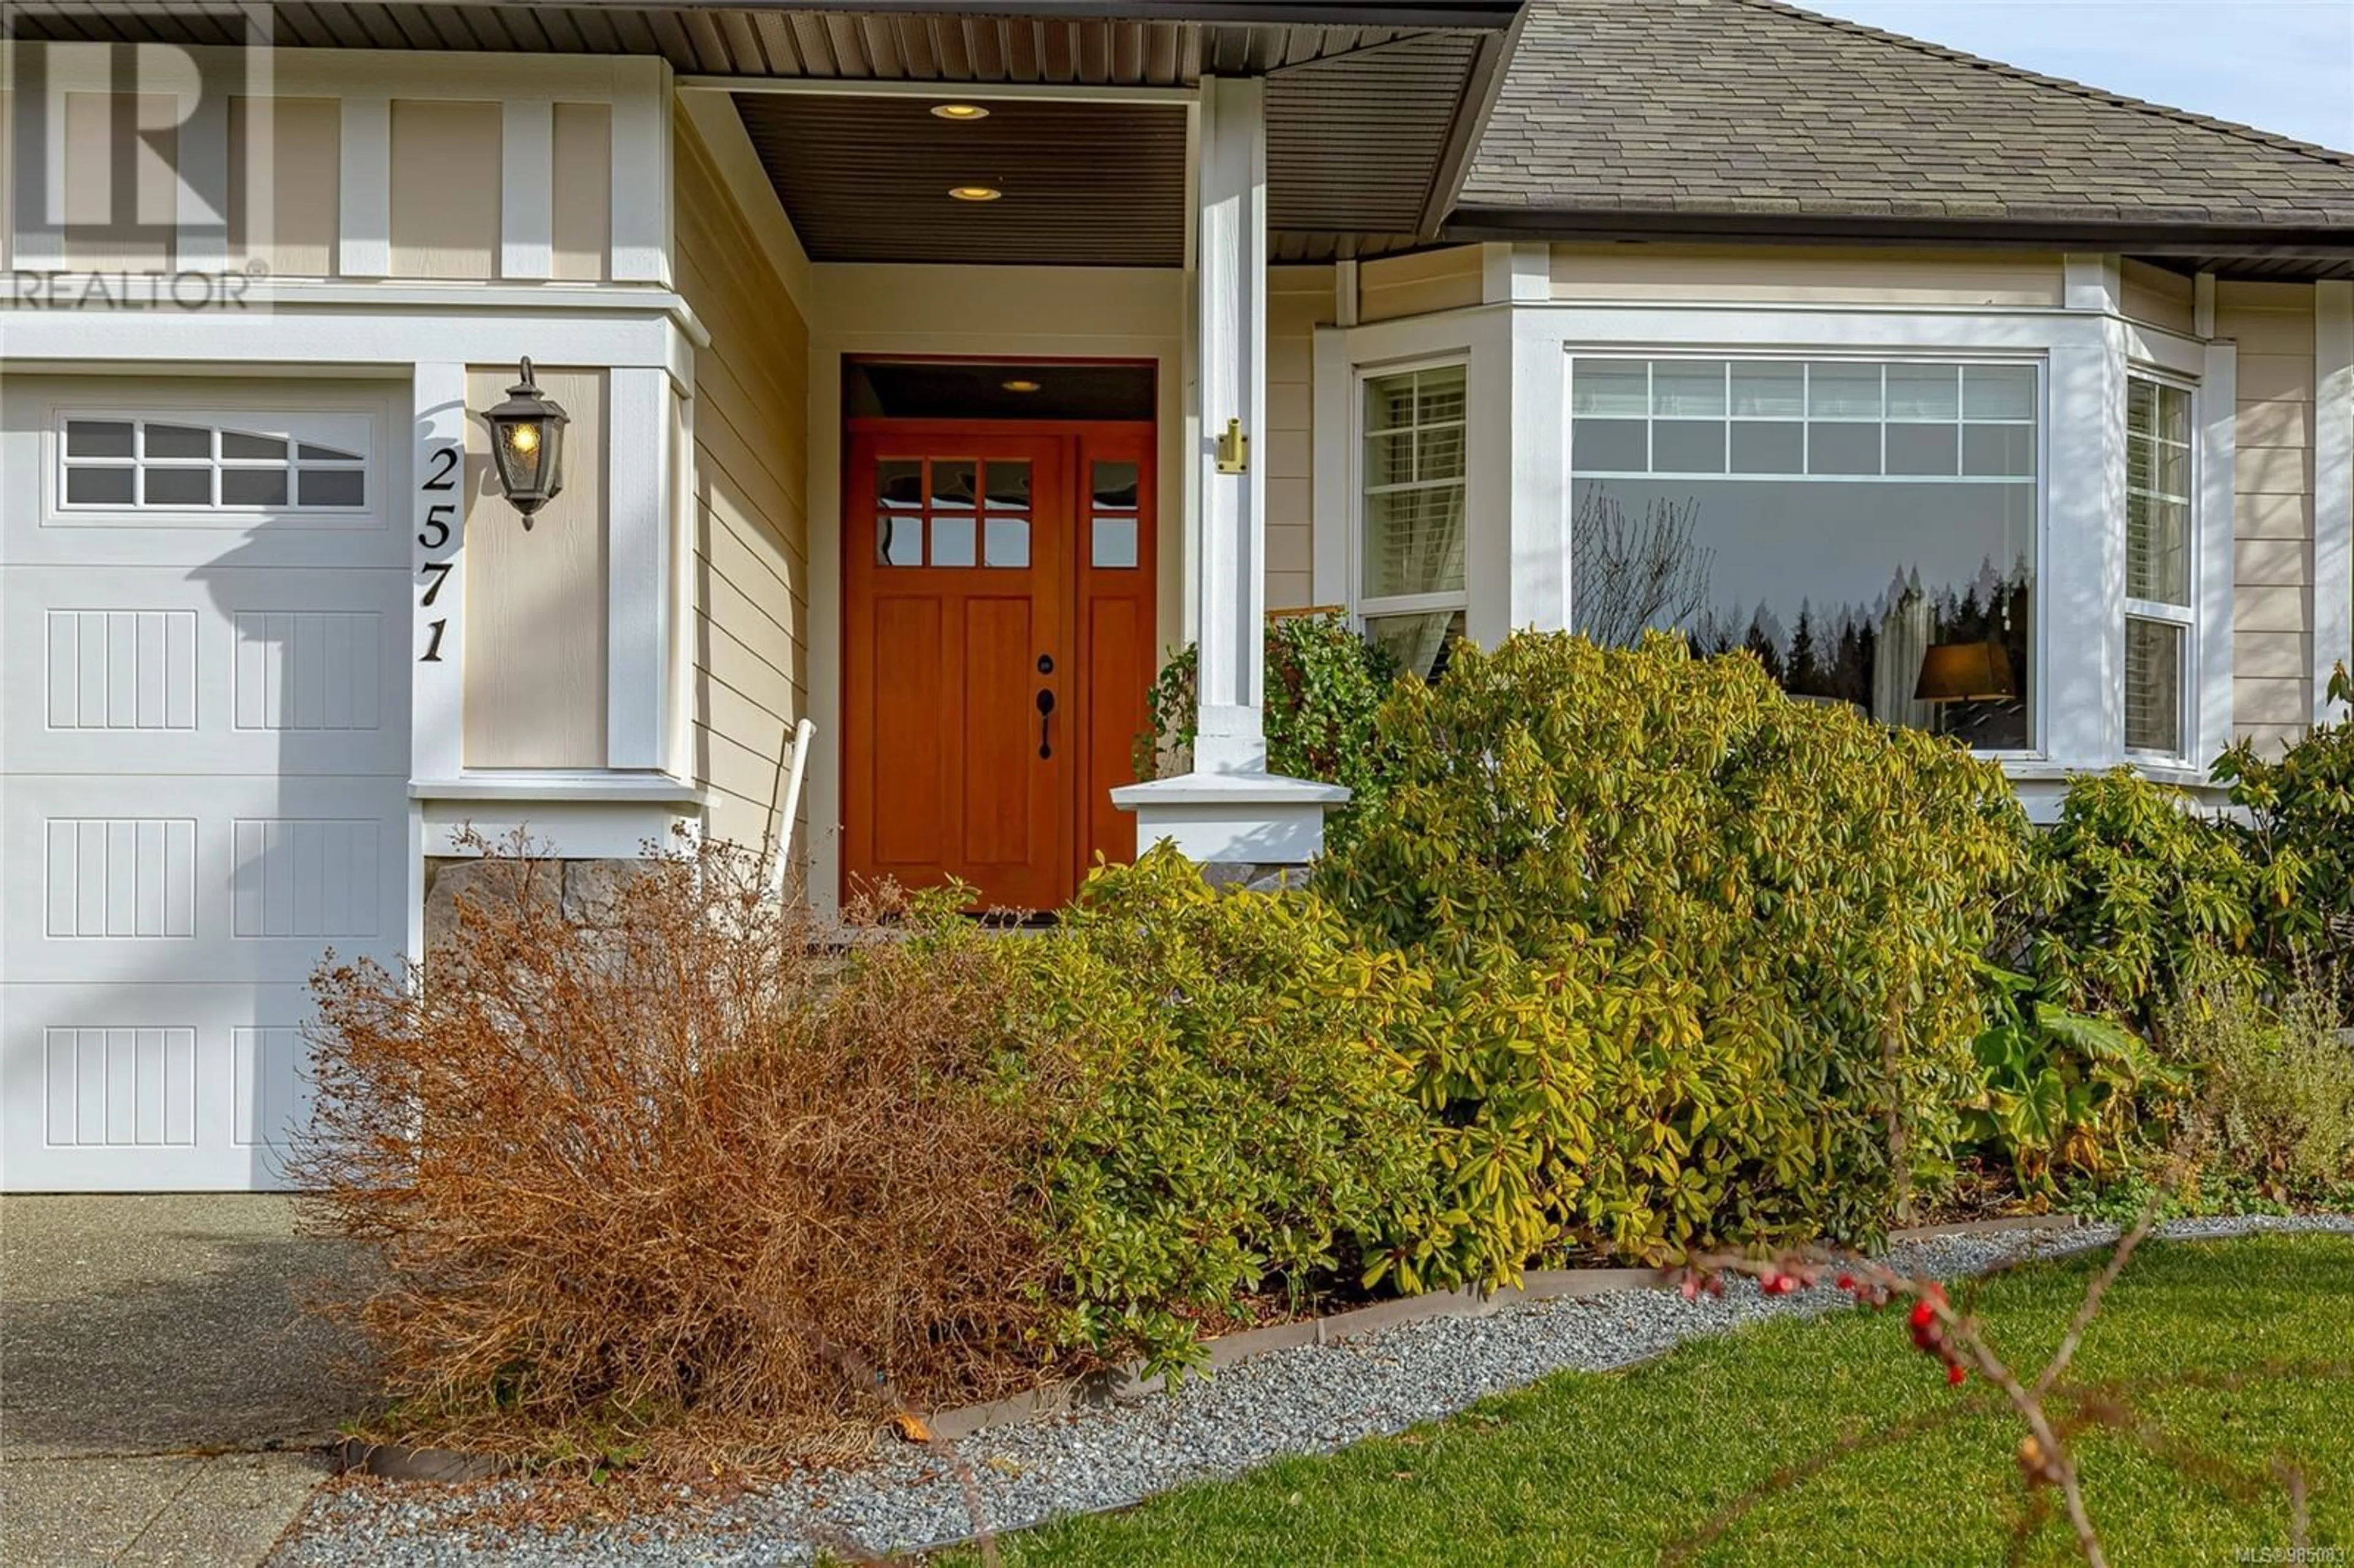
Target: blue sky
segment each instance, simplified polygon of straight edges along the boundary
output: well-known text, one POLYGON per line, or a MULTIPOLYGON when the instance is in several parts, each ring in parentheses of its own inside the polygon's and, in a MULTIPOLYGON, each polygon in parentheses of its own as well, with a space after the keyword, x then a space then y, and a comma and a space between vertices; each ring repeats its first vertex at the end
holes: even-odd
POLYGON ((2354 0, 1797 0, 1812 9, 2026 68, 2344 150, 2354 151, 2354 0))

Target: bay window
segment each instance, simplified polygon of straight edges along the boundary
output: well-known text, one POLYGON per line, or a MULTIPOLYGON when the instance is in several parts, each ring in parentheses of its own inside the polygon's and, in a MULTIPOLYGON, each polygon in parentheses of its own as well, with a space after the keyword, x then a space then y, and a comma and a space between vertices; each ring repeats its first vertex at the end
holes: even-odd
POLYGON ((1405 668, 1429 676, 1442 669, 1447 645, 1463 632, 1467 605, 1465 494, 1467 371, 1459 363, 1367 376, 1363 384, 1360 562, 1357 600, 1367 635, 1389 650, 1405 668))
POLYGON ((2039 368, 2034 363, 1969 360, 1573 355, 1570 378, 1571 625, 1605 644, 1631 644, 1648 629, 1680 630, 1703 655, 1748 648, 1792 696, 1850 705, 1881 722, 1932 728, 1988 750, 2021 751, 2034 745, 2032 682, 2041 482, 2039 368))
POLYGON ((2126 749, 2177 760, 2187 756, 2188 649, 2193 626, 2190 393, 2185 388, 2136 375, 2127 381, 2126 457, 2126 594, 2124 659, 2124 735, 2126 749))

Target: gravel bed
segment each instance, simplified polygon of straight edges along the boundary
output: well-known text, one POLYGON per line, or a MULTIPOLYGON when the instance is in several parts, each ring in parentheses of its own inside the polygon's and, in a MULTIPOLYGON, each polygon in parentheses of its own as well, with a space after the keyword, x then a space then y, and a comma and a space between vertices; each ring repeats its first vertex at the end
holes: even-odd
MULTIPOLYGON (((1514 1304, 1485 1318, 1447 1318, 1384 1329, 1339 1344, 1273 1351, 1185 1383, 1174 1396, 982 1432, 961 1443, 991 1529, 1012 1531, 1063 1515, 1115 1509, 1194 1479, 1231 1477, 1284 1455, 1319 1453, 1429 1421, 1563 1369, 1604 1370, 1649 1358, 1684 1340, 1776 1316, 1809 1316, 1843 1308, 1845 1298, 1829 1289, 1769 1298, 1746 1281, 1731 1281, 1723 1296, 1687 1301, 1672 1291, 1637 1288, 1588 1298, 1514 1304)), ((973 1529, 960 1484, 935 1450, 894 1444, 862 1470, 813 1472, 777 1482, 716 1510, 557 1531, 449 1529, 450 1495, 420 1488, 364 1487, 321 1494, 268 1562, 267 1568, 460 1563, 492 1568, 537 1568, 556 1564, 774 1564, 808 1562, 816 1543, 842 1557, 920 1551, 966 1538, 973 1529)), ((1893 1248, 1889 1261, 1906 1271, 1957 1277, 2032 1255, 2052 1256, 2104 1246, 2119 1234, 2114 1226, 1941 1236, 1893 1248)), ((2177 1221, 2159 1233, 2173 1240, 2270 1231, 2354 1232, 2354 1219, 2336 1216, 2248 1217, 2177 1221)))

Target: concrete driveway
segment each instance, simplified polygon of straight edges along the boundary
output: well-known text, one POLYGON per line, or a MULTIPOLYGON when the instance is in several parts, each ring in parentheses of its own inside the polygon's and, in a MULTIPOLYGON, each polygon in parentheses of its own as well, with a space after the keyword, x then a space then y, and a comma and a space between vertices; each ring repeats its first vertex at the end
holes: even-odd
POLYGON ((316 1452, 359 1401, 341 1366, 353 1351, 338 1332, 299 1311, 293 1294, 306 1281, 349 1267, 350 1253, 339 1245, 294 1235, 291 1199, 265 1194, 0 1198, 0 1563, 253 1565, 263 1558, 325 1473, 316 1452))

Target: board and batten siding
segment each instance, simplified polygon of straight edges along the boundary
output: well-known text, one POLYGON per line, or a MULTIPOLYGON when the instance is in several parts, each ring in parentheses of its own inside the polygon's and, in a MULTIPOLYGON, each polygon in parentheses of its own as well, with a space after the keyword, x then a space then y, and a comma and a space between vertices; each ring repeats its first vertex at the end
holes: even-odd
POLYGON ((642 191, 616 188, 613 170, 650 103, 666 95, 654 62, 554 58, 501 63, 497 81, 472 69, 445 82, 425 59, 286 50, 279 56, 278 96, 231 95, 224 113, 181 122, 171 93, 138 95, 128 116, 117 111, 121 99, 84 63, 60 90, 65 229, 61 252, 35 262, 18 234, 7 93, 0 91, 0 263, 84 270, 167 270, 181 261, 190 237, 175 234, 178 165, 226 167, 229 264, 260 278, 385 277, 487 281, 511 276, 597 282, 614 278, 614 207, 643 206, 642 191), (127 168, 134 184, 138 231, 109 222, 116 173, 127 168), (502 186, 517 171, 546 190, 518 202, 502 186), (515 272, 504 261, 509 254, 546 259, 515 272), (115 142, 133 128, 139 139, 125 155, 115 142))
POLYGON ((2310 284, 2223 281, 2215 286, 2215 334, 2238 343, 2234 532, 2233 720, 2235 734, 2274 750, 2302 735, 2312 715, 2314 609, 2316 325, 2315 290, 2310 284))
POLYGON ((1679 301, 1933 305, 2058 306, 2063 300, 2063 262, 2058 254, 2011 254, 1973 251, 1913 251, 1897 249, 1649 244, 1555 244, 1551 252, 1552 293, 1556 300, 1601 302, 1679 301))
POLYGON ((503 497, 490 467, 488 429, 479 412, 503 400, 517 372, 511 366, 472 366, 468 374, 463 626, 463 764, 472 769, 595 769, 607 764, 608 512, 603 463, 594 459, 606 450, 608 376, 602 370, 535 366, 536 383, 569 414, 563 492, 534 516, 530 528, 503 497))
POLYGON ((235 96, 228 104, 229 164, 229 256, 233 265, 260 267, 270 276, 325 277, 334 273, 338 250, 341 191, 342 102, 337 99, 235 96))
POLYGON ((495 101, 395 100, 390 105, 390 253, 393 276, 459 280, 487 280, 497 276, 502 225, 501 161, 487 153, 502 144, 503 110, 495 101))
POLYGON ((1270 268, 1267 287, 1267 404, 1265 436, 1267 479, 1267 606, 1270 610, 1305 609, 1314 604, 1312 580, 1314 535, 1312 502, 1313 407, 1312 385, 1314 329, 1334 321, 1334 270, 1328 266, 1270 268))
MULTIPOLYGON (((690 121, 676 123, 674 265, 678 288, 712 338, 695 355, 691 755, 694 780, 709 790, 707 827, 714 836, 758 846, 770 832, 779 771, 795 722, 808 711, 807 325, 690 121)), ((805 812, 794 842, 807 844, 805 812)))

